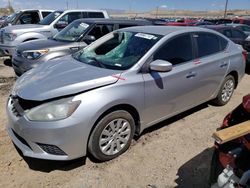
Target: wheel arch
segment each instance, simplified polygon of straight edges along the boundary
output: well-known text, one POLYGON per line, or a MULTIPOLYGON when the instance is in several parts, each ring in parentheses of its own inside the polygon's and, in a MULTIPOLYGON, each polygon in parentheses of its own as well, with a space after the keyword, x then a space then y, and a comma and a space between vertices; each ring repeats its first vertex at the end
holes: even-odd
POLYGON ((239 77, 238 72, 234 70, 235 71, 231 71, 231 72, 227 74, 227 76, 230 75, 234 77, 235 81, 235 90, 237 88, 238 84, 239 79, 238 81, 239 77))
POLYGON ((130 113, 133 118, 135 122, 135 134, 138 135, 140 134, 140 116, 137 109, 133 106, 129 104, 120 104, 116 105, 108 109, 101 114, 97 119, 91 129, 90 133, 88 137, 88 143, 90 138, 90 137, 93 131, 97 125, 100 120, 108 114, 115 111, 119 110, 123 110, 128 112, 129 113, 130 113))

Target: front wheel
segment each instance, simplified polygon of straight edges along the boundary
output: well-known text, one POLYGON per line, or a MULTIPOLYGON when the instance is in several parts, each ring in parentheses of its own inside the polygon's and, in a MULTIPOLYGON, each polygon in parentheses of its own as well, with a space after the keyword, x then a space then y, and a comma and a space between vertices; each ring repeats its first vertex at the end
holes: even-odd
POLYGON ((233 94, 235 87, 235 80, 233 76, 232 75, 228 75, 223 82, 223 83, 216 98, 213 101, 214 104, 220 106, 222 106, 228 103, 230 100, 233 94))
POLYGON ((117 157, 126 151, 129 147, 135 131, 135 123, 133 118, 129 112, 121 110, 111 112, 111 113, 105 116, 98 122, 91 135, 89 141, 88 145, 88 149, 91 155, 95 158, 100 161, 107 161, 117 157))

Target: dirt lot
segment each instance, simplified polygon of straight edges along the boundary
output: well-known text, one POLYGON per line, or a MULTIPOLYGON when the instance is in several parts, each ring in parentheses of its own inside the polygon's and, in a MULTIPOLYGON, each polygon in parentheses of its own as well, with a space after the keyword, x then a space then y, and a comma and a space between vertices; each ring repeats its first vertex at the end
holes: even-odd
POLYGON ((135 141, 127 152, 118 158, 112 161, 104 163, 97 163, 88 158, 83 158, 68 162, 61 162, 47 161, 25 158, 18 153, 8 136, 5 127, 7 120, 5 112, 5 103, 10 89, 15 79, 12 69, 9 65, 8 61, 0 59, 0 157, 0 187, 23 187, 27 188, 32 187, 80 187, 132 187, 162 188, 173 187, 197 187, 202 188, 208 187, 208 182, 209 166, 211 158, 213 142, 211 136, 214 130, 221 124, 223 117, 237 105, 241 102, 242 96, 250 92, 249 84, 250 80, 250 76, 246 75, 236 91, 230 103, 223 107, 216 107, 205 104, 182 114, 169 120, 156 125, 154 127, 147 130, 135 141))

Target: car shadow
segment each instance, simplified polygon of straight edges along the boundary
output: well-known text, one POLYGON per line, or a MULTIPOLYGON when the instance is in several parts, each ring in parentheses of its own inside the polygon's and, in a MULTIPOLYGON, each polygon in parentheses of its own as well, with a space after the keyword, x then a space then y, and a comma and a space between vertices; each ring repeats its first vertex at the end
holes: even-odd
POLYGON ((168 126, 168 125, 173 123, 197 112, 210 106, 209 105, 208 103, 207 103, 203 103, 205 104, 202 104, 189 110, 188 110, 173 117, 163 121, 148 128, 144 130, 140 136, 138 136, 134 139, 138 140, 140 137, 141 136, 146 134, 157 130, 162 128, 163 127, 168 126))
POLYGON ((210 187, 209 184, 210 165, 213 152, 213 148, 207 148, 199 154, 194 157, 184 164, 179 168, 177 174, 178 178, 175 181, 177 184, 176 188, 206 188, 210 187))
POLYGON ((28 165, 30 169, 34 170, 35 171, 39 171, 47 173, 57 170, 62 171, 69 171, 82 166, 86 164, 86 157, 82 157, 74 160, 66 161, 57 161, 38 159, 27 157, 24 156, 19 148, 16 147, 14 143, 14 145, 19 154, 24 160, 28 165))
POLYGON ((3 62, 5 66, 13 67, 12 66, 12 62, 10 58, 6 59, 3 61, 3 62))

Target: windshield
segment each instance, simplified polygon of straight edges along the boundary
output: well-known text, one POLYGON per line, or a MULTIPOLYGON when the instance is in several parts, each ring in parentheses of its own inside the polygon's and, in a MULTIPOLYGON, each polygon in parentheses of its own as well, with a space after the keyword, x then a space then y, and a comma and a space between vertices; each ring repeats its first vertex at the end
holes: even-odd
POLYGON ((49 25, 59 16, 64 12, 61 11, 56 11, 51 13, 38 23, 41 25, 49 25))
POLYGON ((143 33, 127 32, 123 32, 119 31, 117 32, 111 33, 100 39, 95 42, 83 50, 73 55, 74 58, 79 61, 88 64, 108 69, 121 70, 126 70, 128 69, 137 63, 139 59, 143 57, 149 49, 153 47, 157 42, 163 36, 143 33))
POLYGON ((75 42, 83 35, 89 26, 88 24, 79 22, 80 21, 75 21, 77 22, 74 22, 69 25, 53 37, 53 39, 60 41, 75 42))
POLYGON ((14 20, 21 12, 20 11, 15 13, 14 13, 9 16, 6 18, 6 22, 10 23, 14 21, 14 20))

